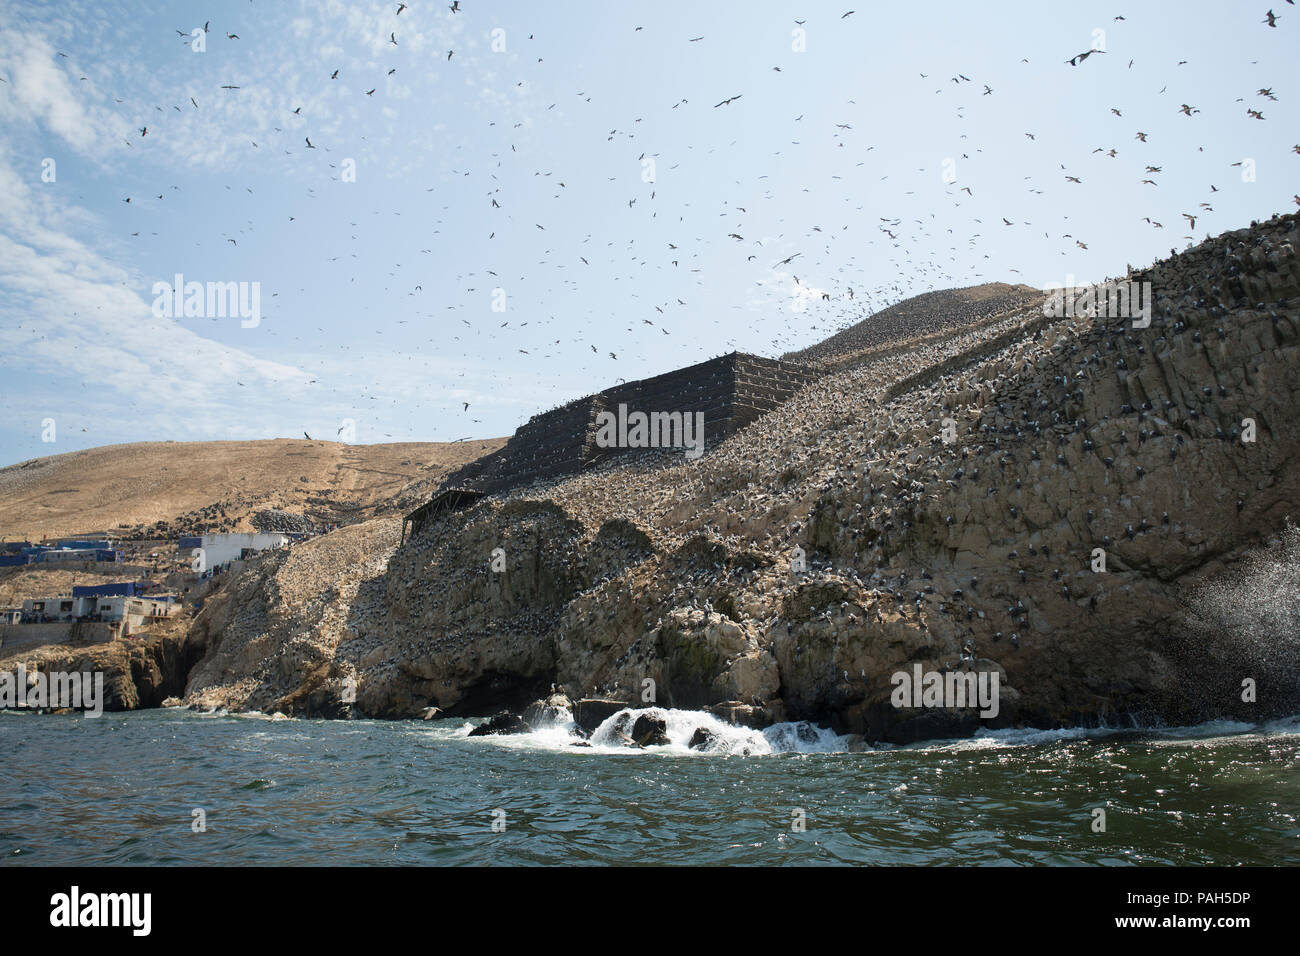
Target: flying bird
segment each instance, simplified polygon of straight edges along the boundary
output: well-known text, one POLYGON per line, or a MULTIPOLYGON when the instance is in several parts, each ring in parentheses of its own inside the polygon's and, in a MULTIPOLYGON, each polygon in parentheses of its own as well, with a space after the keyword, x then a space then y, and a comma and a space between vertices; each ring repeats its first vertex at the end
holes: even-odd
POLYGON ((1065 62, 1069 65, 1076 66, 1084 61, 1094 53, 1104 53, 1107 51, 1091 49, 1075 56, 1065 62))

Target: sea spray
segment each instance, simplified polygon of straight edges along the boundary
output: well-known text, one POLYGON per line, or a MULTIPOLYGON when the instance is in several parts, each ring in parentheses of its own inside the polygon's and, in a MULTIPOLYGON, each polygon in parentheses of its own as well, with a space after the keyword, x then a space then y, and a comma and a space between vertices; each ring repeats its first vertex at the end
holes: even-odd
MULTIPOLYGON (((759 756, 782 753, 832 753, 847 751, 849 739, 805 721, 776 724, 762 731, 730 724, 707 712, 657 707, 643 708, 628 707, 608 717, 584 741, 570 712, 561 707, 552 719, 534 725, 532 731, 520 734, 489 736, 475 739, 514 749, 564 750, 576 753, 621 754, 654 754, 728 756, 759 756), (663 719, 668 743, 663 746, 639 747, 630 742, 628 734, 638 719, 643 716, 663 719), (695 748, 690 747, 692 740, 698 740, 695 748)), ((464 722, 454 734, 466 738, 472 726, 464 722)))
POLYGON ((593 731, 590 740, 593 747, 616 749, 628 749, 628 743, 624 735, 642 716, 663 718, 669 743, 666 747, 652 749, 692 753, 755 755, 772 753, 770 745, 761 732, 747 728, 729 725, 710 713, 654 707, 641 709, 627 708, 609 717, 593 731), (698 750, 692 750, 689 745, 699 729, 704 729, 709 738, 708 744, 698 750))
POLYGON ((1248 552, 1226 570, 1197 584, 1188 595, 1185 630, 1176 633, 1165 654, 1183 671, 1183 687, 1191 700, 1205 702, 1201 707, 1189 706, 1186 717, 1232 717, 1241 721, 1290 716, 1300 705, 1300 529, 1288 519, 1279 535, 1264 546, 1248 552))

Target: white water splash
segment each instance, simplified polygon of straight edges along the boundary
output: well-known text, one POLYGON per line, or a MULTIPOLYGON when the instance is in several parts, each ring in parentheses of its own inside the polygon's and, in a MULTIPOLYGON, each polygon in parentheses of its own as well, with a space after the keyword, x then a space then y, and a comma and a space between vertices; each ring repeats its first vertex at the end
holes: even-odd
MULTIPOLYGON (((660 754, 700 756, 756 756, 783 753, 834 753, 847 751, 848 740, 827 729, 805 722, 776 724, 763 731, 731 725, 706 712, 653 707, 638 709, 626 708, 608 718, 584 742, 570 713, 563 710, 553 721, 522 734, 485 736, 483 740, 512 749, 566 750, 576 753, 619 754, 660 754), (643 748, 631 744, 624 736, 642 715, 664 719, 668 745, 643 748), (699 729, 705 731, 706 741, 693 749, 689 745, 699 729)), ((473 726, 465 722, 456 730, 455 736, 466 737, 473 726)))
MULTIPOLYGON (((854 739, 805 721, 776 724, 762 731, 731 725, 706 712, 653 708, 626 708, 606 719, 585 742, 567 711, 559 719, 525 734, 488 736, 481 739, 514 750, 563 750, 576 753, 626 755, 657 753, 696 756, 759 756, 787 753, 885 752, 898 750, 948 752, 1007 749, 1038 746, 1084 739, 1102 740, 1118 734, 1137 734, 1156 745, 1192 741, 1206 741, 1252 735, 1300 735, 1300 715, 1260 724, 1218 719, 1197 725, 1176 727, 1131 727, 1010 728, 980 731, 970 738, 939 739, 904 745, 850 743, 854 739), (668 745, 642 748, 630 743, 625 736, 641 715, 661 717, 665 722, 668 745), (712 736, 704 745, 694 749, 688 745, 699 728, 712 736)), ((446 735, 465 738, 474 725, 464 722, 446 735)))

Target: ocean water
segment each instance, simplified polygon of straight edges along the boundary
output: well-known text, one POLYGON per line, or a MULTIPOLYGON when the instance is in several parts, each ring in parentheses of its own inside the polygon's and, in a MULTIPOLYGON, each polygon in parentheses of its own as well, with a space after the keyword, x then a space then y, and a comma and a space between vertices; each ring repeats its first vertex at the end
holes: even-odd
POLYGON ((578 747, 563 723, 522 736, 469 738, 470 722, 316 721, 164 710, 87 717, 0 712, 0 859, 7 865, 216 864, 228 865, 512 864, 988 864, 1296 864, 1300 858, 1300 717, 1259 725, 1225 722, 1161 730, 1010 730, 967 739, 851 752, 830 731, 788 723, 762 733, 727 727, 705 714, 668 712, 670 747, 636 750, 620 746, 611 719, 592 736, 593 747, 578 747), (719 734, 712 752, 692 752, 685 745, 699 725, 719 734), (1105 831, 1097 830, 1096 808, 1105 809, 1105 831))

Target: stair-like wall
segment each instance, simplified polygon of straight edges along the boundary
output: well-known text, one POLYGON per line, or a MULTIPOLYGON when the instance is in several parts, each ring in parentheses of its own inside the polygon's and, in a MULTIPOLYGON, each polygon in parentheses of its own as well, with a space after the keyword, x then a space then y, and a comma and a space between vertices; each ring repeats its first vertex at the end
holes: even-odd
POLYGON ((598 413, 606 411, 616 414, 621 403, 630 412, 680 412, 684 415, 704 414, 705 451, 782 403, 819 374, 805 366, 739 353, 733 353, 644 380, 622 384, 530 418, 498 453, 470 463, 450 475, 439 489, 464 488, 492 494, 535 481, 573 474, 632 449, 600 447, 596 442, 598 413))

